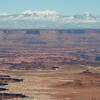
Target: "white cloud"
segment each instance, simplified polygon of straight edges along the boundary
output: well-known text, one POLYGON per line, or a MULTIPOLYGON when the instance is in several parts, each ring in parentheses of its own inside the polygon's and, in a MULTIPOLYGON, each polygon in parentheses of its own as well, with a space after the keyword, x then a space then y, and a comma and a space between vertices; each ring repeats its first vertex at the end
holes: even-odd
POLYGON ((0 12, 0 16, 4 16, 8 15, 8 14, 4 12, 0 12))
POLYGON ((58 15, 58 12, 50 10, 37 11, 27 10, 21 13, 23 14, 27 14, 36 15, 34 14, 38 15, 42 15, 46 16, 51 15, 58 15))
POLYGON ((21 13, 23 14, 31 14, 35 13, 31 10, 27 10, 23 12, 21 13))

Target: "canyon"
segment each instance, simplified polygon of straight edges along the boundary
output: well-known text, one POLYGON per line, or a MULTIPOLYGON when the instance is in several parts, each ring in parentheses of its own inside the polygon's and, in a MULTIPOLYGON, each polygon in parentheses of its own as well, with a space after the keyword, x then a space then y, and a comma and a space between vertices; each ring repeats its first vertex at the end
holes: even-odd
POLYGON ((68 30, 62 29, 61 30, 55 29, 23 29, 19 30, 13 29, 0 29, 0 100, 55 100, 100 100, 100 66, 100 29, 66 29, 68 30))
POLYGON ((100 30, 98 29, 76 29, 62 30, 58 30, 36 29, 32 29, 26 30, 28 29, 18 30, 9 30, 5 29, 7 30, 0 30, 0 68, 3 69, 28 69, 26 70, 35 69, 52 69, 55 67, 61 68, 65 68, 66 65, 71 65, 90 66, 100 66, 100 30))

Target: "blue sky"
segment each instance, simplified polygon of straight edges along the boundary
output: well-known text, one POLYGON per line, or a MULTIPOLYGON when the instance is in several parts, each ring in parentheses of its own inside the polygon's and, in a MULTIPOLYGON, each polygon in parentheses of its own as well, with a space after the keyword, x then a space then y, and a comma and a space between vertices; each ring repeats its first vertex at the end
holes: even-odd
POLYGON ((100 0, 0 0, 0 12, 15 13, 13 14, 18 13, 19 13, 26 10, 54 10, 59 12, 63 15, 73 15, 78 13, 79 14, 86 12, 90 12, 97 15, 100 15, 99 13, 100 11, 100 0))

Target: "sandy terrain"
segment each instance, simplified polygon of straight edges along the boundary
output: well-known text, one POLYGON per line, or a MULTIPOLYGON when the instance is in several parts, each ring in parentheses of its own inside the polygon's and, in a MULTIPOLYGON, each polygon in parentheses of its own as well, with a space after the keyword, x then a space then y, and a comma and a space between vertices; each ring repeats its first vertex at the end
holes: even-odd
POLYGON ((24 81, 19 83, 10 83, 6 86, 3 86, 8 89, 10 90, 4 91, 2 92, 5 93, 20 93, 25 95, 29 97, 30 98, 18 99, 10 99, 13 100, 100 100, 100 77, 99 70, 97 73, 96 68, 90 68, 90 71, 89 71, 85 68, 78 68, 78 70, 76 70, 72 67, 72 68, 73 69, 69 68, 64 71, 65 70, 52 71, 48 70, 50 71, 44 70, 46 71, 37 71, 39 70, 33 71, 20 71, 16 70, 10 71, 1 72, 0 74, 4 74, 12 76, 15 78, 19 78, 24 79, 24 81), (72 70, 74 69, 74 71, 72 70))

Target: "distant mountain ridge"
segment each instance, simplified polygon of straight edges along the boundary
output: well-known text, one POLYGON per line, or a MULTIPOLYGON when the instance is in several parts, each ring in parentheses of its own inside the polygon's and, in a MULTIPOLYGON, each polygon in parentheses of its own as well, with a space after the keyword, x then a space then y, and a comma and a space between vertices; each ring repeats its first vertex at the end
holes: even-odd
POLYGON ((88 47, 92 45, 93 46, 100 45, 100 29, 19 29, 21 30, 17 29, 1 29, 0 32, 0 44, 4 44, 9 45, 9 44, 14 45, 25 45, 27 46, 32 45, 36 45, 53 46, 64 46, 69 45, 67 46, 79 45, 84 46, 84 45, 88 47))
POLYGON ((96 33, 100 34, 100 29, 0 29, 0 33, 7 34, 15 34, 15 33, 19 34, 20 31, 20 35, 23 31, 25 34, 39 34, 44 32, 48 34, 48 32, 51 32, 51 34, 55 33, 58 34, 56 33, 60 34, 64 33, 65 34, 72 34, 70 33, 75 34, 87 34, 91 33, 95 34, 96 33))
POLYGON ((75 28, 73 29, 89 28, 94 28, 98 29, 100 26, 100 16, 96 16, 88 12, 87 12, 83 14, 78 14, 71 16, 66 16, 62 15, 55 11, 48 10, 42 11, 37 11, 27 10, 19 14, 12 14, 0 13, 0 28, 3 29, 34 29, 32 28, 37 29, 67 29, 71 28, 69 29, 75 28))

